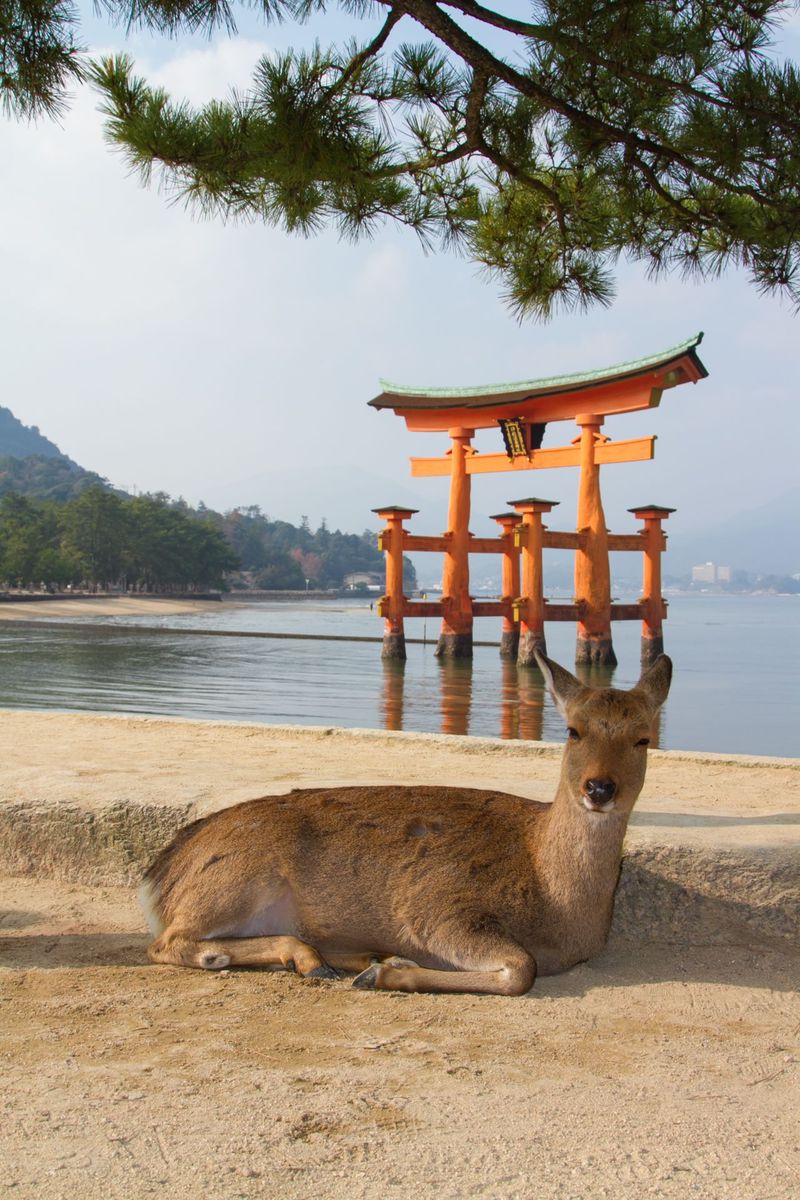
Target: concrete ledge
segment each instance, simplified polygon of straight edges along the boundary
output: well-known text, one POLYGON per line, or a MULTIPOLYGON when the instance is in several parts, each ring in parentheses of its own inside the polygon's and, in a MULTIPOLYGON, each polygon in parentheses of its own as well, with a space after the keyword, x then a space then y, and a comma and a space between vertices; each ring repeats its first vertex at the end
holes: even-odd
MULTIPOLYGON (((0 751, 3 767, 0 795, 0 871, 91 885, 134 884, 155 852, 192 817, 251 797, 306 786, 336 786, 352 783, 443 783, 498 788, 544 801, 552 798, 558 776, 560 747, 546 744, 324 728, 271 727, 148 718, 0 712, 0 751)), ((800 941, 800 764, 798 760, 653 752, 647 782, 630 827, 617 899, 613 932, 622 938, 690 944, 756 944, 795 949, 800 941)))
POLYGON ((632 847, 624 857, 616 900, 612 933, 633 940, 642 940, 691 945, 757 945, 795 951, 800 943, 800 855, 797 850, 772 849, 737 851, 720 848, 701 849, 658 844, 632 847))
POLYGON ((98 812, 60 805, 52 808, 42 804, 7 806, 0 811, 0 872, 13 875, 24 875, 91 885, 130 885, 136 883, 159 848, 169 841, 190 818, 190 805, 171 808, 117 802, 98 812))

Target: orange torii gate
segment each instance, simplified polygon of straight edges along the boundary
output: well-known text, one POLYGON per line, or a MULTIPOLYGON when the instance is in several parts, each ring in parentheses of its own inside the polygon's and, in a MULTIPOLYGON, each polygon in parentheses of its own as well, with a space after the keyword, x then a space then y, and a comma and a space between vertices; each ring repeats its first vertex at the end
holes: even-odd
POLYGON ((402 524, 418 511, 394 505, 372 510, 387 521, 378 543, 386 553, 386 591, 377 608, 384 621, 383 657, 405 658, 404 616, 442 616, 437 655, 470 657, 474 616, 502 617, 501 654, 528 666, 535 662, 533 650, 545 648, 544 628, 546 621, 577 621, 576 662, 615 664, 610 624, 614 620, 642 620, 642 661, 652 660, 663 648, 662 623, 667 611, 661 593, 661 554, 667 542, 661 523, 675 510, 647 504, 629 510, 644 523, 638 533, 617 535, 607 531, 600 490, 600 466, 613 463, 648 460, 654 456, 655 436, 613 442, 600 431, 606 416, 658 406, 664 389, 703 379, 708 374, 696 352, 702 333, 667 351, 599 371, 489 387, 420 389, 384 384, 384 391, 369 403, 373 408, 394 410, 412 431, 448 432, 452 446, 444 457, 410 459, 412 476, 450 476, 448 531, 438 537, 412 535, 402 524), (513 511, 495 515, 501 531, 496 538, 476 538, 469 532, 471 476, 480 473, 515 472, 568 466, 580 467, 577 531, 550 532, 541 520, 557 502, 531 497, 509 502, 513 511), (442 601, 411 601, 402 594, 402 558, 405 551, 436 551, 444 553, 442 601), (644 557, 643 597, 635 604, 611 604, 609 551, 640 551, 644 557), (575 550, 575 596, 572 604, 552 604, 544 598, 542 552, 546 547, 575 550), (500 553, 504 562, 501 600, 479 601, 469 595, 469 554, 500 553), (580 432, 570 445, 541 448, 547 422, 575 420, 580 432), (476 430, 500 427, 506 452, 478 454, 470 444, 476 430))

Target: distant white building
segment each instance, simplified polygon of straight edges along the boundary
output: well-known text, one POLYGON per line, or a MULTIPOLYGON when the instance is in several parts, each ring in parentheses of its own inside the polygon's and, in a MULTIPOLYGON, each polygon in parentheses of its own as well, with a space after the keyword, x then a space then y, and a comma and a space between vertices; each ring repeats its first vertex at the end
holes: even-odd
POLYGON ((730 566, 724 566, 718 565, 712 562, 706 562, 704 564, 693 566, 692 570, 691 577, 693 583, 707 583, 714 584, 731 582, 732 576, 732 571, 730 566))
POLYGON ((353 590, 360 588, 366 587, 367 590, 379 592, 382 590, 383 578, 381 574, 374 572, 354 572, 344 576, 343 584, 346 589, 353 590))

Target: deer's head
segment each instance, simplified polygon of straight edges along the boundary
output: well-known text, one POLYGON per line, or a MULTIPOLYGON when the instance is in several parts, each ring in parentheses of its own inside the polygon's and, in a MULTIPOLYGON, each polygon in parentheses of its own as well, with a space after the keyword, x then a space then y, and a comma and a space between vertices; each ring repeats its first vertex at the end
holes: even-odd
POLYGON ((646 756, 655 718, 669 692, 673 664, 667 656, 661 654, 630 691, 588 687, 560 665, 537 653, 537 660, 551 694, 568 727, 568 735, 562 766, 562 779, 572 800, 590 813, 601 815, 615 810, 629 815, 642 788, 646 766, 646 756))

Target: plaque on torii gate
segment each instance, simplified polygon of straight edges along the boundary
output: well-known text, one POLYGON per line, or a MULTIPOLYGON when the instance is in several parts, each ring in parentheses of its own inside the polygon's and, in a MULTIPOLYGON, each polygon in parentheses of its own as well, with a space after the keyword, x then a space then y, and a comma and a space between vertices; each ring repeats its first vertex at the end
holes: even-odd
MULTIPOLYGON (((654 456, 655 436, 613 442, 601 432, 605 417, 658 406, 664 390, 703 379, 708 374, 697 353, 702 333, 669 350, 602 370, 485 387, 415 388, 383 382, 383 391, 368 403, 376 409, 390 409, 403 418, 410 431, 447 433, 452 446, 444 457, 411 458, 412 477, 450 476, 448 530, 439 538, 413 536, 403 529, 403 521, 412 512, 392 506, 374 510, 388 519, 383 541, 395 580, 403 550, 438 550, 444 553, 441 603, 423 604, 388 591, 379 609, 386 620, 384 655, 405 657, 402 615, 442 615, 442 628, 436 653, 456 657, 472 655, 473 616, 494 614, 495 602, 475 601, 469 595, 469 553, 510 553, 512 544, 524 550, 526 539, 537 539, 538 550, 556 546, 575 549, 575 595, 573 605, 548 605, 541 597, 504 597, 498 611, 504 617, 503 647, 519 642, 519 662, 532 663, 534 650, 545 645, 540 608, 546 620, 577 619, 576 661, 614 664, 611 619, 643 619, 643 660, 661 652, 661 622, 665 608, 660 593, 660 553, 665 543, 660 523, 674 510, 651 504, 631 509, 646 525, 635 535, 614 535, 607 532, 600 491, 599 468, 607 464, 648 460, 654 456), (475 538, 469 533, 471 476, 486 473, 507 473, 570 466, 580 467, 576 534, 545 533, 539 505, 509 501, 517 514, 503 514, 502 533, 498 539, 475 538), (611 605, 609 550, 639 550, 645 554, 645 594, 638 605, 611 605), (574 420, 580 432, 568 445, 541 446, 547 424, 574 420), (498 429, 504 448, 495 453, 479 453, 470 445, 477 429, 498 429), (658 584, 659 595, 647 593, 647 581, 658 584), (525 619, 536 611, 535 628, 525 619), (539 511, 536 521, 524 514, 539 511)), ((530 564, 531 578, 540 578, 542 572, 530 564)))

